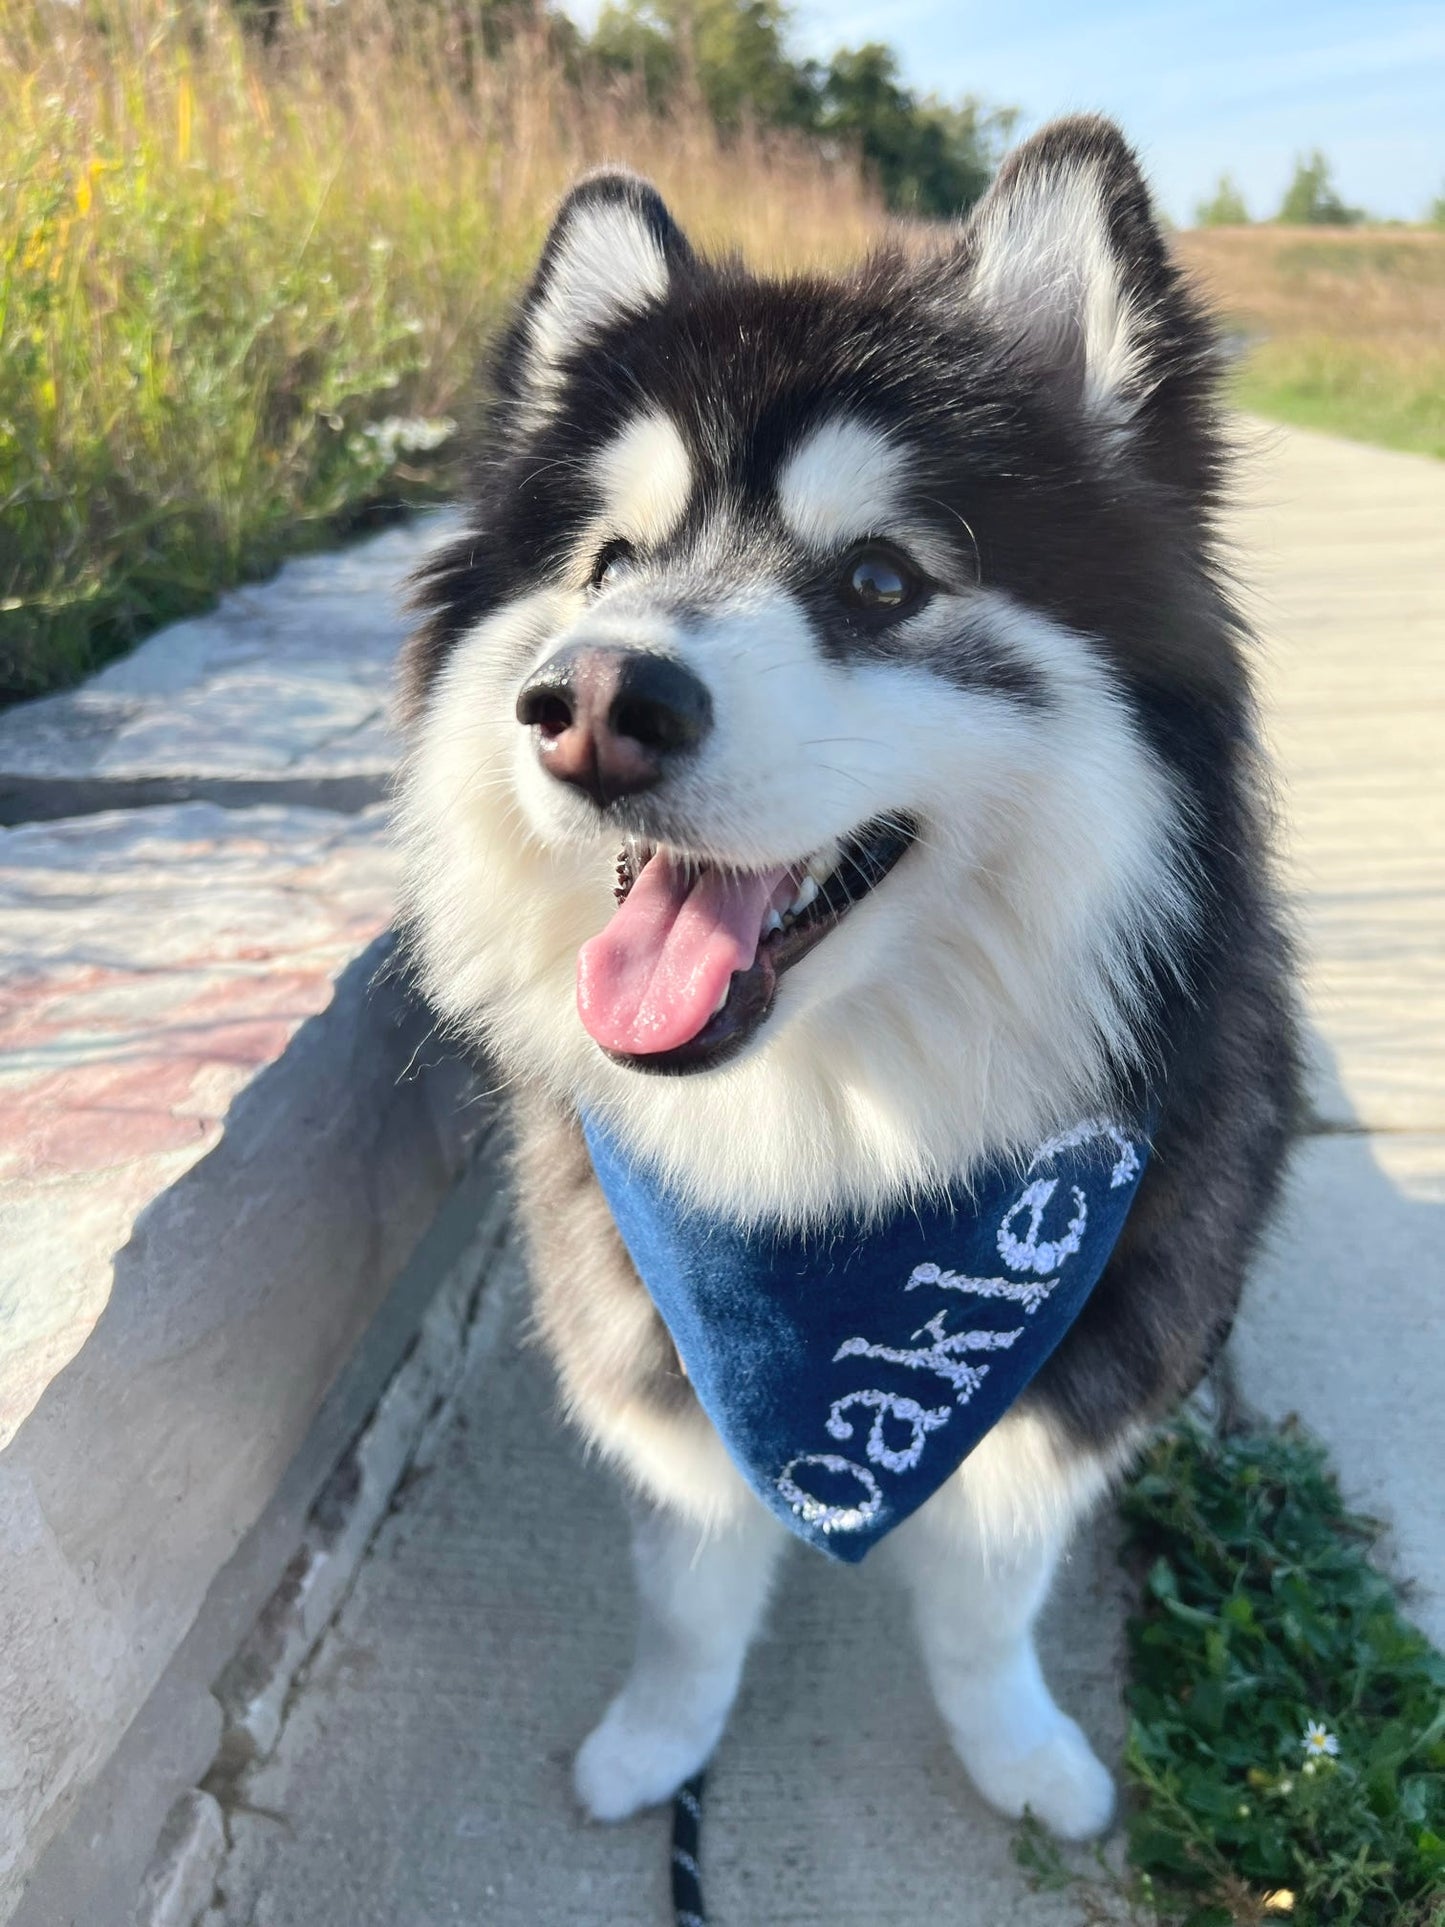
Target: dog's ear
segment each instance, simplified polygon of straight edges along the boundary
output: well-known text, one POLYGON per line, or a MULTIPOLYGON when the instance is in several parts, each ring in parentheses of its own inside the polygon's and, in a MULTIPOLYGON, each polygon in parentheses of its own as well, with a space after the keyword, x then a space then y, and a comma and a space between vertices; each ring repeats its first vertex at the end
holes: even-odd
POLYGON ((522 300, 503 371, 516 389, 528 389, 540 400, 554 390, 569 359, 611 324, 664 300, 674 276, 693 259, 689 245, 652 184, 625 170, 606 168, 583 178, 566 195, 551 226, 535 275, 522 300))
POLYGON ((1213 335, 1171 261, 1135 156, 1115 125, 1101 118, 1080 116, 1053 122, 1011 154, 967 224, 960 256, 971 296, 1031 372, 1080 404, 1086 413, 1111 430, 1125 431, 1149 409, 1153 397, 1170 379, 1206 376, 1213 335))

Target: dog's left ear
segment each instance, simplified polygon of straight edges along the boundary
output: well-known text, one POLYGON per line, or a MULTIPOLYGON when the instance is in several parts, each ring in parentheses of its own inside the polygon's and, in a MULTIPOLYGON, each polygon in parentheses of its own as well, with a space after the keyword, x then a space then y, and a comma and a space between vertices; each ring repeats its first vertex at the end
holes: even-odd
POLYGON ((1213 334, 1171 261, 1134 154, 1115 125, 1101 118, 1080 116, 1053 122, 1011 154, 966 226, 961 257, 971 296, 1033 374, 1066 395, 1103 426, 1121 432, 1143 416, 1163 383, 1205 374, 1213 334))
POLYGON ((506 359, 514 384, 542 398, 555 389, 569 359, 613 323, 663 301, 674 278, 693 258, 689 245, 654 187, 640 177, 622 169, 604 169, 583 178, 571 189, 559 207, 531 283, 523 298, 506 359))

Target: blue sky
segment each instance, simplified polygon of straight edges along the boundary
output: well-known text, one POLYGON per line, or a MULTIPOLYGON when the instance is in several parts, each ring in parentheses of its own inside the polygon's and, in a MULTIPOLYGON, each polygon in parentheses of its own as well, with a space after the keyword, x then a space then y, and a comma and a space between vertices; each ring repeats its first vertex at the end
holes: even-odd
MULTIPOLYGON (((1255 217, 1275 212, 1297 153, 1320 146, 1332 161, 1344 198, 1380 216, 1419 219, 1445 185, 1445 0, 1225 0, 1217 5, 1188 0, 1169 7, 1118 0, 893 0, 893 5, 795 0, 802 50, 824 57, 839 45, 879 38, 897 47, 910 85, 948 95, 971 93, 1021 108, 1025 131, 1058 113, 1087 108, 1113 114, 1139 146, 1165 211, 1183 223, 1225 170, 1233 172, 1255 217)), ((599 0, 582 0, 568 8, 580 19, 594 19, 599 0)))
POLYGON ((1108 0, 1092 5, 1054 0, 894 0, 894 5, 824 5, 804 0, 798 11, 804 45, 815 54, 869 39, 888 40, 898 49, 909 84, 948 95, 969 92, 1021 107, 1027 129, 1060 112, 1086 108, 1111 113, 1140 148, 1165 211, 1184 222, 1224 169, 1234 172, 1254 216, 1275 212, 1296 153, 1318 146, 1330 157, 1344 198, 1381 216, 1419 219, 1433 196, 1445 192, 1445 0, 1408 4, 1307 0, 1186 0, 1169 7, 1108 0))

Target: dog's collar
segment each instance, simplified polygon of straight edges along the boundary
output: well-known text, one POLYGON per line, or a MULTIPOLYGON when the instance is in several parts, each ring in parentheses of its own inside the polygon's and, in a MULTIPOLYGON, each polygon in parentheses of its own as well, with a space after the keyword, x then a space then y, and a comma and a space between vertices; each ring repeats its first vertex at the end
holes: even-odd
POLYGON ((941 1198, 908 1201, 879 1218, 847 1214, 805 1233, 736 1227, 688 1207, 650 1166, 631 1158, 595 1118, 583 1117, 592 1162, 632 1261, 667 1325, 697 1396, 747 1483, 790 1530, 833 1557, 853 1562, 931 1496, 1023 1393, 1078 1316, 1109 1259, 1139 1185, 1148 1154, 1147 1132, 1095 1117, 1043 1142, 1028 1161, 998 1162, 941 1198))

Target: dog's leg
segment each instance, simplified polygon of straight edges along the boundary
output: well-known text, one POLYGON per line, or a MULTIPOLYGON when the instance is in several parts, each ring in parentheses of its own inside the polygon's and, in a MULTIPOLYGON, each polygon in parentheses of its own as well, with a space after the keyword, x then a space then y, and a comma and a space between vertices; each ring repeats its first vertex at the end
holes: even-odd
POLYGON ((594 1820, 617 1821, 669 1797, 707 1761, 720 1737, 737 1690, 746 1653, 762 1617, 785 1533, 760 1506, 751 1506, 741 1522, 710 1535, 666 1510, 649 1511, 634 1526, 633 1551, 641 1616, 634 1662, 629 1678, 579 1752, 573 1777, 580 1802, 594 1820))
POLYGON ((1004 1815, 1019 1817, 1027 1806, 1056 1836, 1083 1839, 1105 1829, 1114 1809, 1114 1785, 1077 1724, 1057 1707, 1043 1678, 1033 1638, 1033 1624, 1045 1597, 1062 1542, 1050 1537, 1018 1538, 1005 1547, 985 1544, 962 1509, 942 1494, 894 1534, 895 1555, 912 1595, 916 1622, 930 1683, 955 1749, 981 1795, 1004 1815))

